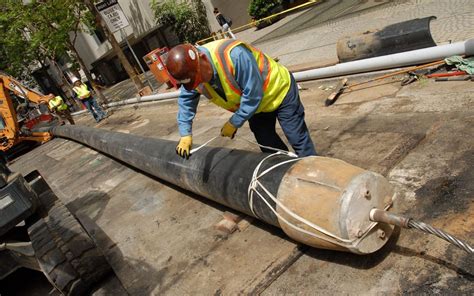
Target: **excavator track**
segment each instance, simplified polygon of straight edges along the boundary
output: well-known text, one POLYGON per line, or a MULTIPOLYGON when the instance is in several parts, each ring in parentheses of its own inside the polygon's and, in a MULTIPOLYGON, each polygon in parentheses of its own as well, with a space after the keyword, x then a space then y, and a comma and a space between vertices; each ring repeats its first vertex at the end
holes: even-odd
POLYGON ((35 223, 29 227, 28 231, 39 265, 50 282, 58 291, 65 295, 84 295, 93 288, 95 284, 105 277, 111 270, 109 265, 102 253, 96 247, 94 243, 80 224, 62 203, 58 201, 52 206, 48 212, 48 216, 40 219, 35 223))

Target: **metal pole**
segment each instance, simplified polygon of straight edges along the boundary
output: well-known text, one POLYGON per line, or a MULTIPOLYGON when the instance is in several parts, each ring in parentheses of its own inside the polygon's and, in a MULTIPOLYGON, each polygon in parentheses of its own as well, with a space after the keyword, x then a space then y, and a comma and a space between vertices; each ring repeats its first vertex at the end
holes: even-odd
POLYGON ((415 50, 377 57, 337 64, 332 66, 304 71, 295 73, 294 77, 297 82, 302 81, 319 79, 372 71, 397 67, 420 64, 440 60, 453 55, 465 55, 469 56, 474 54, 474 38, 454 43, 415 50))
POLYGON ((135 60, 138 64, 146 80, 152 91, 154 91, 154 89, 150 81, 147 76, 145 71, 143 67, 135 53, 132 47, 129 42, 127 37, 123 29, 120 29, 121 33, 123 39, 125 39, 126 43, 132 54, 135 60))

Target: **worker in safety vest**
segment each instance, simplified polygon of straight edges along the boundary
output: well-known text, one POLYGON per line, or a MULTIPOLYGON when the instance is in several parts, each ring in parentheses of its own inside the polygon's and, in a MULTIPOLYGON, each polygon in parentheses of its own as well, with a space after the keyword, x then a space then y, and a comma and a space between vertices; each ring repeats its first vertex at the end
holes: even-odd
POLYGON ((103 119, 106 118, 106 114, 99 105, 88 88, 86 84, 76 77, 73 77, 72 80, 73 86, 73 90, 81 101, 83 102, 86 107, 93 116, 97 123, 103 119))
MULTIPOLYGON (((168 54, 166 65, 170 75, 180 84, 180 95, 178 99, 179 110, 177 118, 181 138, 176 148, 176 152, 182 157, 188 158, 192 144, 192 122, 195 116, 201 93, 213 103, 225 109, 234 113, 221 129, 221 136, 233 138, 240 127, 247 121, 259 144, 265 146, 288 151, 287 147, 276 132, 275 126, 277 118, 286 137, 298 156, 317 155, 304 119, 304 108, 300 100, 297 85, 291 73, 283 66, 279 64, 256 48, 237 40, 223 39, 206 44, 197 48, 189 44, 184 44, 174 47, 168 54)), ((264 148, 260 148, 264 152, 275 152, 264 148)))
POLYGON ((61 96, 54 96, 53 94, 49 94, 48 106, 52 113, 58 115, 61 119, 65 120, 64 119, 68 120, 71 125, 75 124, 74 120, 70 112, 68 105, 66 104, 61 96))

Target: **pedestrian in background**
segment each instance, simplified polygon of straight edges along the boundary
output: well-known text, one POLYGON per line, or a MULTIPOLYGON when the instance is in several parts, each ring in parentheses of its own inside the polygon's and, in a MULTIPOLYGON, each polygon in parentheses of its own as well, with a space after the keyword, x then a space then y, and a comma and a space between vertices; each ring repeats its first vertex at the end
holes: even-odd
POLYGON ((83 102, 86 107, 93 116, 97 123, 104 119, 106 115, 93 96, 90 90, 86 84, 76 77, 73 77, 72 80, 73 86, 73 90, 81 101, 83 102))
POLYGON ((232 24, 232 20, 230 18, 226 17, 219 12, 218 8, 214 8, 214 11, 213 11, 217 21, 222 28, 225 34, 226 33, 227 34, 229 38, 236 39, 235 35, 232 32, 230 28, 232 24))

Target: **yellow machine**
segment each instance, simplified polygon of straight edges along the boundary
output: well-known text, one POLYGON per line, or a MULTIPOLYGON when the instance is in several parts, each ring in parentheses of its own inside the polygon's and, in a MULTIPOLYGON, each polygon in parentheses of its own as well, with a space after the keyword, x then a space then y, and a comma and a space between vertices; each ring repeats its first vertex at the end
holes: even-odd
POLYGON ((43 143, 51 139, 51 135, 47 132, 42 132, 35 129, 39 124, 44 123, 48 124, 54 121, 54 117, 48 112, 41 112, 39 109, 29 110, 19 118, 17 111, 19 109, 11 97, 10 92, 28 102, 34 103, 38 106, 41 104, 47 104, 52 97, 40 93, 33 90, 29 89, 13 78, 0 72, 0 151, 4 152, 21 142, 26 141, 33 141, 43 143))

